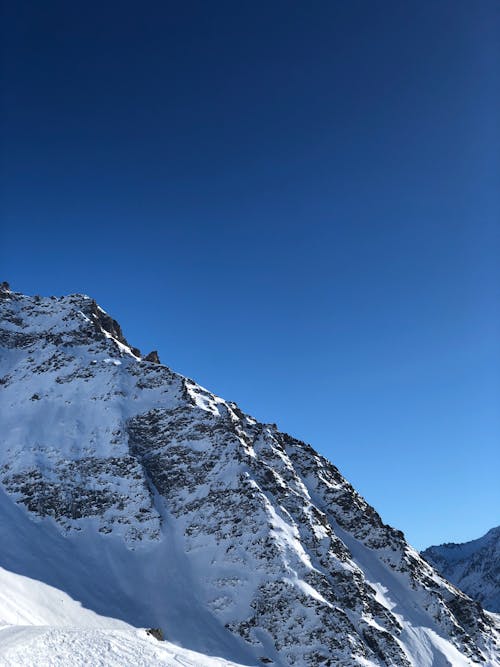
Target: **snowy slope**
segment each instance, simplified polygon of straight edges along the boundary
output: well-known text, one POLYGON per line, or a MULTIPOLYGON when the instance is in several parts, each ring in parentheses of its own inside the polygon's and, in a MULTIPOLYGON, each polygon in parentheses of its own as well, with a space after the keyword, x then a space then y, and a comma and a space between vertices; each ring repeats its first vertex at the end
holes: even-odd
POLYGON ((452 543, 429 547, 422 554, 426 560, 436 568, 443 576, 480 603, 487 609, 500 613, 500 527, 496 527, 480 538, 466 543, 458 544, 452 543))
POLYGON ((188 649, 247 665, 272 664, 276 666, 385 665, 432 667, 442 665, 499 665, 498 621, 437 574, 405 541, 402 533, 387 526, 332 465, 309 446, 282 433, 272 424, 261 424, 238 408, 130 347, 117 324, 88 297, 81 295, 57 298, 29 297, 4 290, 0 295, 0 408, 2 441, 0 449, 0 566, 59 589, 89 610, 136 627, 161 627, 167 639, 188 649))
POLYGON ((139 630, 119 620, 99 615, 74 600, 64 592, 37 580, 0 568, 0 666, 5 667, 26 667, 55 665, 79 667, 98 666, 114 667, 163 665, 167 666, 218 667, 239 667, 234 663, 185 650, 168 642, 160 642, 148 635, 145 630, 139 630))
POLYGON ((136 629, 122 621, 101 616, 83 607, 65 593, 42 582, 0 568, 0 666, 5 667, 45 667, 52 665, 83 667, 103 665, 107 667, 144 666, 162 665, 176 667, 180 664, 195 667, 239 667, 235 664, 188 651, 167 642, 159 642, 142 630, 136 629))
POLYGON ((0 627, 13 625, 20 626, 75 626, 88 628, 131 629, 128 625, 122 621, 115 619, 108 619, 97 614, 91 610, 86 609, 64 592, 37 580, 0 568, 0 627))
POLYGON ((216 658, 211 658, 177 647, 172 644, 157 641, 138 631, 85 629, 77 628, 59 628, 39 626, 12 626, 0 629, 0 664, 4 667, 66 667, 70 666, 75 667, 179 667, 239 667, 234 663, 216 658))

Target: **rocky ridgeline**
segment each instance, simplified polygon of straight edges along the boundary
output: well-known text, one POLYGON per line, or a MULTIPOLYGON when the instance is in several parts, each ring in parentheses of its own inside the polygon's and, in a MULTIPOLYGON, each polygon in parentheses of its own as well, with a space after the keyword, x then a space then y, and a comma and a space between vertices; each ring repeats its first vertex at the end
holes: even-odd
POLYGON ((490 611, 500 613, 500 526, 491 529, 482 538, 459 544, 451 543, 430 547, 422 553, 423 557, 445 577, 490 611))
POLYGON ((262 664, 306 666, 332 665, 420 665, 415 636, 426 637, 431 662, 440 649, 432 641, 433 633, 471 664, 497 665, 498 637, 495 618, 442 578, 405 540, 401 532, 388 526, 341 475, 336 468, 307 445, 243 413, 234 403, 225 401, 159 363, 157 352, 145 356, 129 345, 118 323, 84 295, 56 298, 26 297, 3 286, 0 291, 1 398, 5 417, 2 429, 5 434, 0 454, 0 480, 8 495, 28 509, 35 522, 49 516, 67 536, 93 530, 123 540, 130 550, 153 549, 163 539, 179 539, 181 552, 195 574, 196 594, 204 608, 262 664))

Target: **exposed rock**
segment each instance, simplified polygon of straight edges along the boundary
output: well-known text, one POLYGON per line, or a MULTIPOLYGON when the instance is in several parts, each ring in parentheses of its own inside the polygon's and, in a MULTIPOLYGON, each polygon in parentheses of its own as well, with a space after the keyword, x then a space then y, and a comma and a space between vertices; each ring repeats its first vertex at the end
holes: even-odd
MULTIPOLYGON (((437 574, 405 541, 403 533, 387 525, 331 463, 306 444, 279 431, 275 424, 261 424, 237 407, 160 364, 156 352, 146 356, 143 364, 126 340, 118 323, 87 297, 80 295, 49 299, 12 294, 0 304, 0 411, 3 442, 0 451, 0 480, 5 492, 37 522, 48 522, 71 540, 76 554, 93 530, 108 548, 117 543, 127 545, 131 563, 136 552, 152 554, 172 543, 176 562, 164 561, 161 569, 141 572, 142 603, 152 617, 148 624, 163 627, 165 609, 174 602, 167 594, 169 577, 176 578, 180 568, 188 572, 199 616, 221 630, 225 640, 214 639, 214 650, 223 656, 231 642, 244 647, 254 664, 274 664, 279 667, 386 665, 427 667, 445 663, 446 655, 459 655, 461 660, 490 666, 499 664, 496 619, 437 574)), ((104 557, 99 567, 111 567, 104 557)))
POLYGON ((430 547, 422 553, 423 557, 445 577, 490 611, 500 613, 500 526, 492 529, 481 538, 460 544, 451 543, 430 547))
POLYGON ((118 322, 107 314, 103 309, 98 306, 96 302, 92 299, 90 307, 90 315, 94 322, 97 328, 106 332, 115 339, 124 345, 130 348, 130 349, 135 356, 140 357, 141 355, 140 351, 138 348, 130 346, 124 335, 118 322))
POLYGON ((161 364, 157 350, 153 350, 144 357, 144 360, 150 362, 157 364, 161 364))
POLYGON ((4 299, 9 297, 10 293, 10 286, 8 282, 4 281, 0 283, 0 299, 4 299))
POLYGON ((164 636, 163 631, 159 628, 149 628, 146 632, 147 632, 147 634, 153 637, 159 641, 164 641, 164 636))

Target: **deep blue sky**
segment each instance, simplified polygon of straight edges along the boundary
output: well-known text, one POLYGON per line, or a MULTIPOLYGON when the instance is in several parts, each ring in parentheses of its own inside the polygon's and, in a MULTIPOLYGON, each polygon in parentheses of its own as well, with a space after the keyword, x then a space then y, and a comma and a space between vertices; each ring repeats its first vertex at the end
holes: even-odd
POLYGON ((497 0, 308 2, 28 2, 5 2, 2 19, 2 143, 1 274, 16 290, 47 295, 86 291, 120 321, 129 340, 145 352, 157 347, 162 361, 258 416, 307 441, 329 457, 390 523, 402 529, 416 546, 474 538, 500 522, 500 46, 500 5, 497 0))

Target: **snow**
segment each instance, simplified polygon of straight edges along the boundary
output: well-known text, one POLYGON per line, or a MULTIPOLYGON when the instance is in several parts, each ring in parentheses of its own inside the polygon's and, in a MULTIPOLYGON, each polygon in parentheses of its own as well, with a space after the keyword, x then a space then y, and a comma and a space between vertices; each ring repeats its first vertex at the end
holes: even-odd
POLYGON ((12 626, 0 628, 0 660, 3 667, 30 667, 34 665, 46 667, 90 667, 154 667, 162 665, 168 667, 238 667, 237 663, 229 662, 220 658, 212 658, 176 646, 167 642, 159 642, 153 638, 149 638, 146 633, 134 630, 107 630, 72 628, 61 628, 45 626, 12 626))
MULTIPOLYGON (((34 524, 25 511, 14 503, 0 490, 0 542, 2 546, 0 561, 3 565, 0 575, 1 594, 0 599, 0 620, 8 624, 76 625, 89 628, 160 627, 165 629, 166 637, 208 655, 217 655, 219 647, 224 647, 227 654, 240 655, 244 664, 253 665, 252 659, 200 603, 184 556, 180 551, 173 526, 168 539, 131 551, 119 539, 98 533, 91 521, 77 536, 63 537, 51 519, 43 519, 34 524), (164 600, 170 601, 165 609, 164 600)), ((165 521, 172 522, 165 512, 165 521)))
POLYGON ((440 573, 473 598, 479 601, 485 608, 495 612, 500 612, 500 570, 498 566, 500 559, 500 527, 490 529, 483 537, 461 544, 450 543, 431 547, 424 551, 423 555, 440 573))
MULTIPOLYGON (((101 327, 101 331, 107 339, 112 340, 117 347, 119 351, 132 357, 137 360, 141 358, 134 354, 130 348, 126 345, 121 342, 114 337, 108 332, 101 327)), ((105 312, 101 308, 100 311, 105 312)))
POLYGON ((30 667, 34 665, 46 667, 90 667, 154 667, 162 665, 166 667, 238 667, 237 663, 230 662, 220 658, 213 658, 178 647, 168 642, 161 642, 147 635, 145 631, 139 631, 132 628, 119 630, 72 627, 56 627, 40 626, 10 626, 0 627, 0 662, 3 667, 30 667))
POLYGON ((0 568, 0 664, 4 667, 54 667, 59 666, 92 667, 157 667, 155 665, 197 667, 238 667, 237 663, 211 657, 181 648, 169 642, 161 642, 146 633, 144 629, 137 629, 120 620, 99 615, 74 600, 66 593, 40 581, 0 568))
MULTIPOLYGON (((402 627, 398 640, 411 663, 417 667, 471 667, 477 663, 465 657, 457 649, 447 638, 442 636, 442 631, 431 614, 426 612, 423 605, 422 594, 414 589, 403 575, 393 570, 378 558, 374 558, 373 552, 362 543, 336 524, 335 531, 349 549, 354 562, 364 574, 367 582, 376 592, 376 600, 395 615, 402 627)), ((489 667, 499 666, 500 662, 493 658, 489 667)))
MULTIPOLYGON (((245 665, 256 666, 263 655, 274 661, 274 667, 306 667, 304 655, 336 650, 336 637, 346 644, 337 650, 343 665, 379 666, 363 639, 366 626, 383 641, 393 617, 403 628, 396 640, 413 667, 471 666, 447 633, 448 615, 440 625, 431 613, 432 596, 426 588, 386 565, 392 554, 369 547, 341 527, 315 489, 319 479, 328 478, 327 464, 304 446, 298 446, 298 462, 287 453, 286 438, 272 425, 263 425, 204 388, 160 365, 142 361, 107 331, 95 332, 95 322, 85 315, 87 297, 70 296, 57 300, 23 298, 13 302, 3 330, 21 337, 19 344, 7 346, 0 355, 0 404, 2 439, 0 450, 0 665, 245 665), (168 642, 156 642, 141 629, 161 626, 168 642), (299 463, 315 461, 321 474, 301 473, 299 463)), ((441 594, 453 596, 455 591, 423 562, 421 566, 441 594)), ((354 493, 342 478, 335 487, 355 501, 354 493)), ((363 516, 359 523, 373 529, 363 516)))

